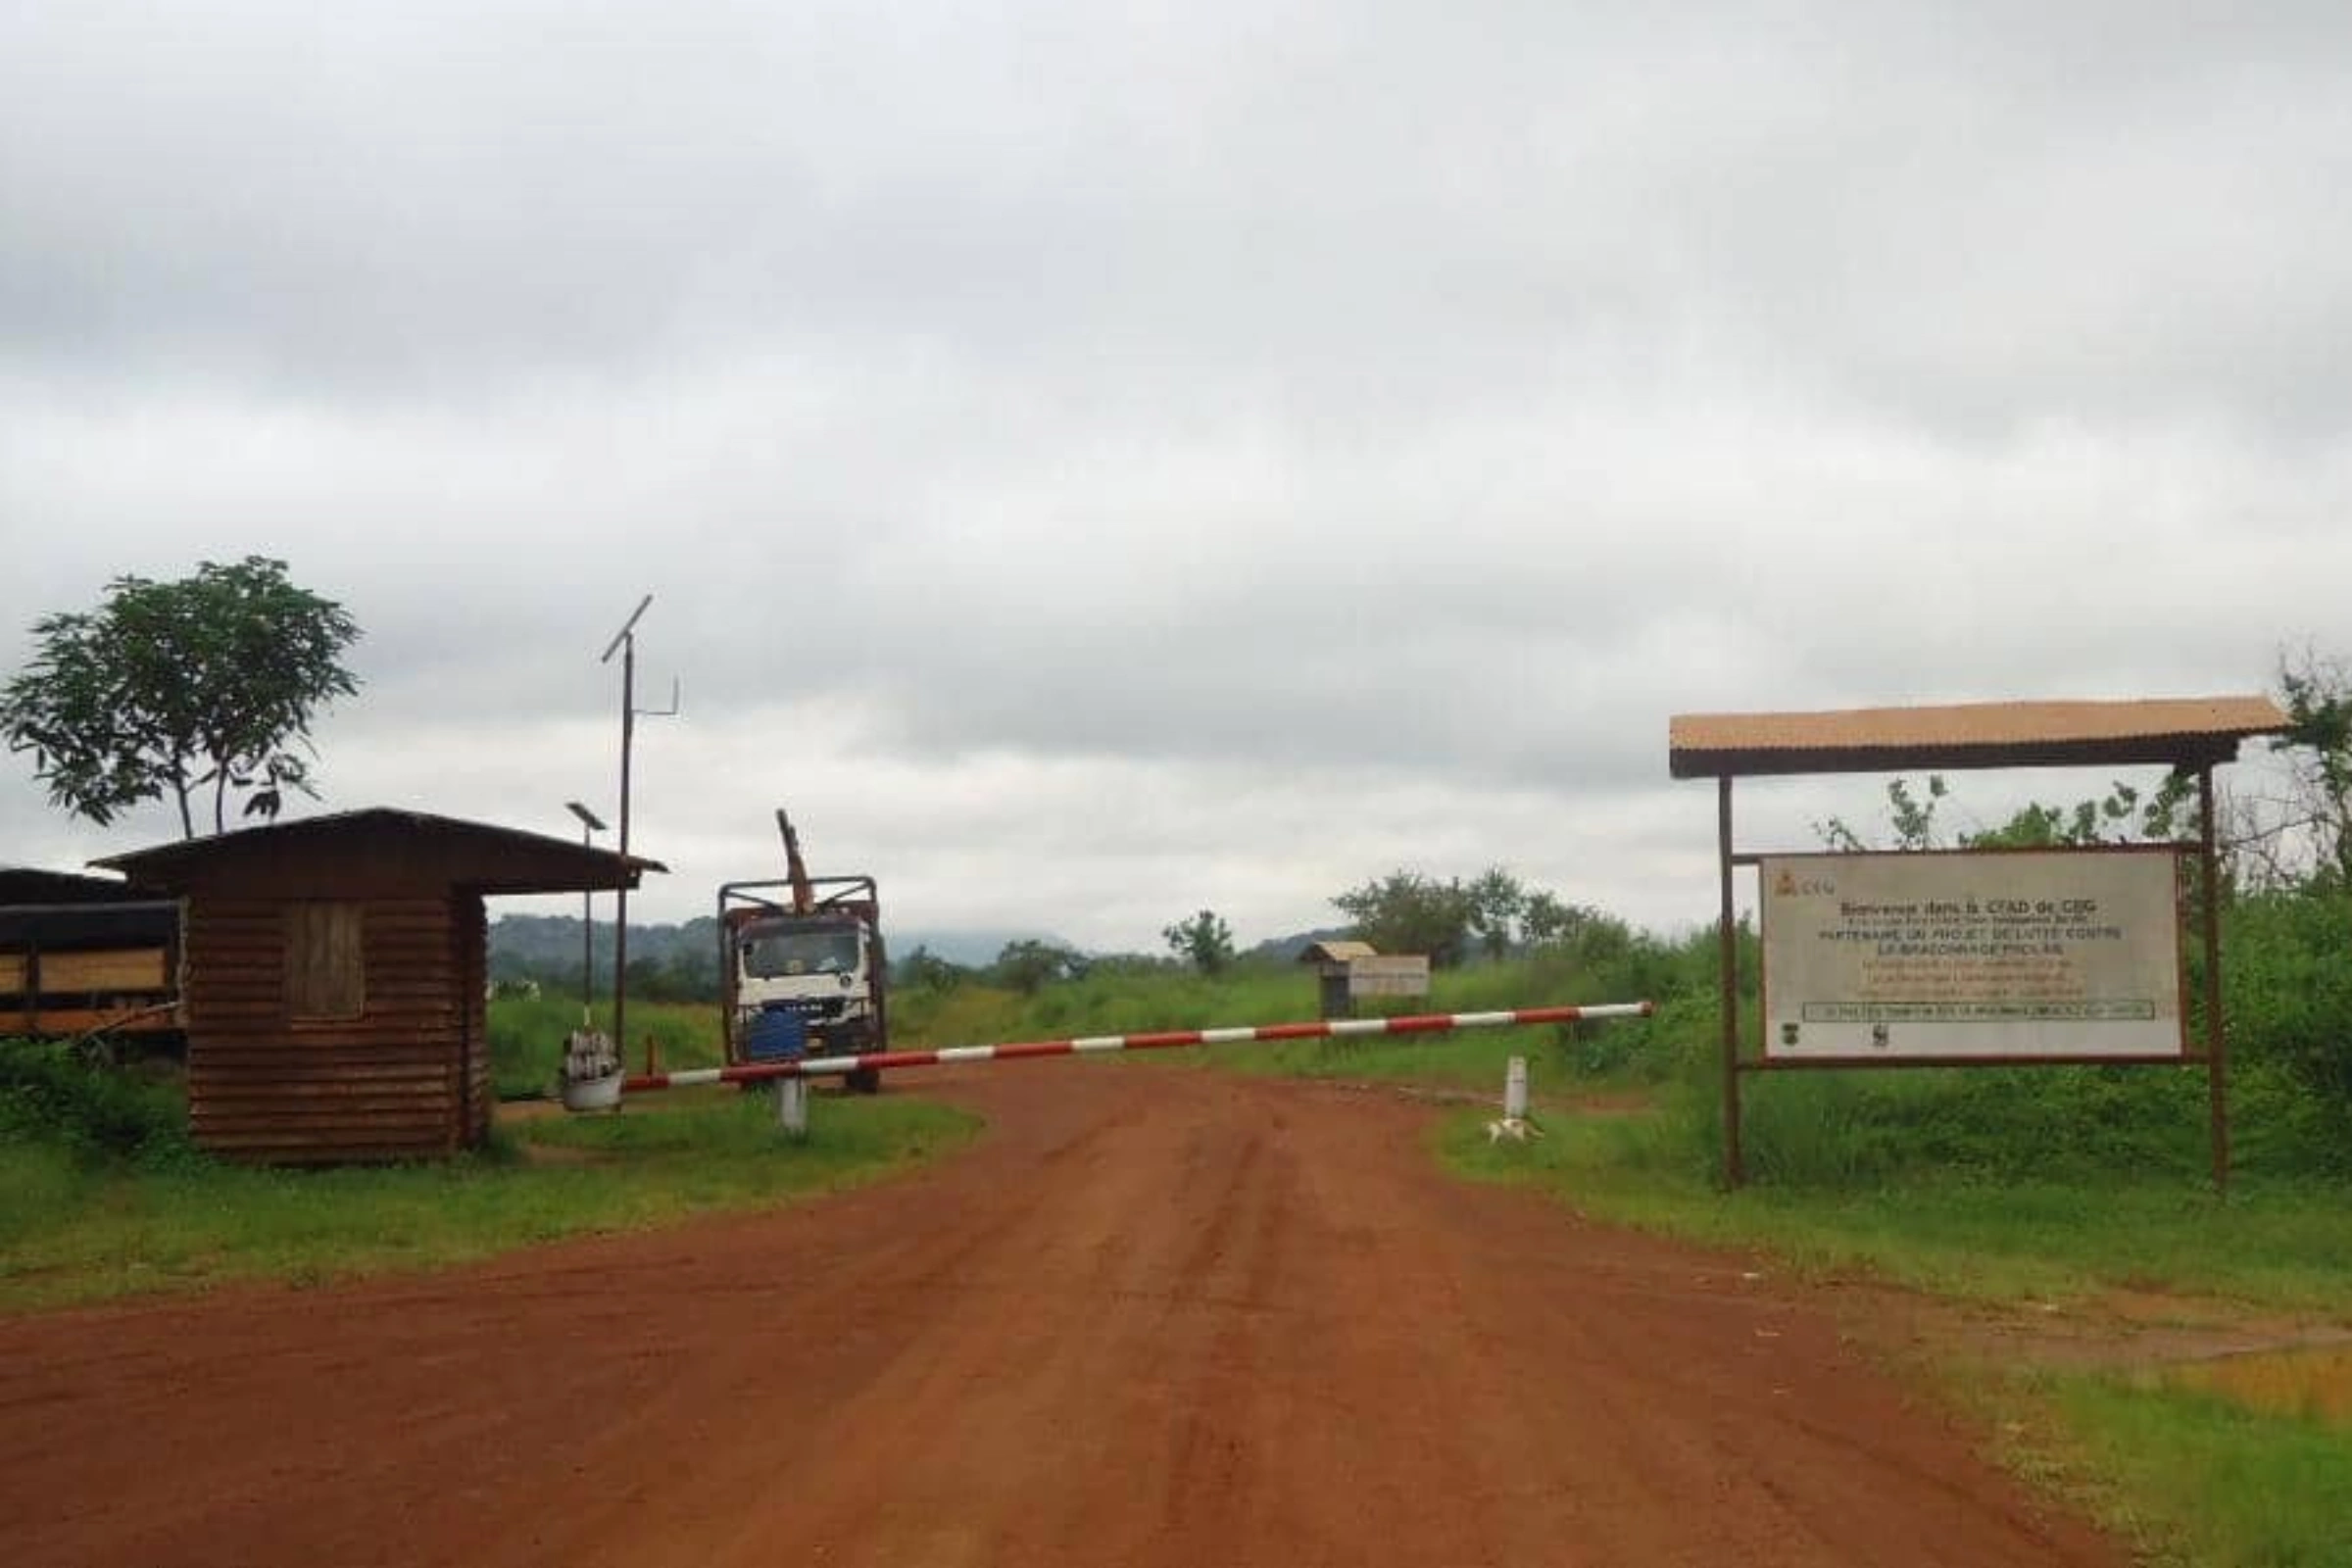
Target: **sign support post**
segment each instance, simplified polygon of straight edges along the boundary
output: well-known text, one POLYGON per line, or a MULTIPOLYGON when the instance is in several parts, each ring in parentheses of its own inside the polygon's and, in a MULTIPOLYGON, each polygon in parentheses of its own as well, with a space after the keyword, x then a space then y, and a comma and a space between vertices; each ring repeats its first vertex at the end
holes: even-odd
POLYGON ((1722 1033, 1721 1044, 1722 1068, 1723 1176, 1726 1187, 1737 1189, 1744 1180, 1740 1131, 1741 1094, 1740 1081, 1737 934, 1734 890, 1732 777, 1727 774, 1718 776, 1719 877, 1721 902, 1719 922, 1722 1033))
POLYGON ((2212 765, 2208 763, 2199 769, 2201 902, 2203 906, 2203 939, 2205 973, 2205 1010, 2212 1176, 2217 1195, 2227 1195, 2230 1159, 2230 1135, 2227 1100, 2227 1051, 2224 1025, 2220 924, 2221 891, 2215 819, 2216 798, 2212 765))

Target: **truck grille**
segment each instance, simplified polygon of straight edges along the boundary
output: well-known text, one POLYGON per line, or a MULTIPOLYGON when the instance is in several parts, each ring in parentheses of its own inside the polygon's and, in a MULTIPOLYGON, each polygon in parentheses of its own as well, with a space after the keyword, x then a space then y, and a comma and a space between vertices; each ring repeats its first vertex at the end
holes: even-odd
POLYGON ((847 1004, 846 999, 839 997, 774 1000, 760 1004, 760 1010, 763 1012, 793 1012, 811 1024, 837 1019, 844 1013, 847 1004))

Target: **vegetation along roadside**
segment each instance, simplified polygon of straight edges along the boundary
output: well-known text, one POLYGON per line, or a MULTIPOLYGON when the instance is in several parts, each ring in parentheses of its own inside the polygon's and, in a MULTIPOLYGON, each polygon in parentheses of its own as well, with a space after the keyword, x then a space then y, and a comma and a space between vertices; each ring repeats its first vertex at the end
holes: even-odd
POLYGON ((247 1282, 316 1285, 385 1272, 441 1267, 569 1236, 644 1228, 706 1212, 765 1206, 871 1180, 961 1145, 979 1126, 969 1114, 911 1097, 829 1099, 805 1143, 781 1137, 765 1097, 729 1092, 691 1096, 618 1116, 508 1120, 487 1152, 440 1164, 311 1171, 251 1169, 215 1162, 189 1145, 180 1094, 171 1082, 90 1072, 57 1044, 0 1041, 0 1310, 22 1310, 247 1282))

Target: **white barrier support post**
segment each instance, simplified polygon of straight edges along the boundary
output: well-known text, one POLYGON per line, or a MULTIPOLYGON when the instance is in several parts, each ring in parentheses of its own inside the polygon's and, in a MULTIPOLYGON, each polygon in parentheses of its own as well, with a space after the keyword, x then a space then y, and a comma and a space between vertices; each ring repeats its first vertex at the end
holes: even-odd
POLYGON ((808 1081, 795 1076, 776 1081, 778 1123, 788 1136, 796 1140, 806 1139, 808 1132, 808 1081))
POLYGON ((1528 1090, 1527 1057, 1514 1055, 1508 1058, 1503 1102, 1503 1116, 1506 1121, 1524 1121, 1528 1113, 1528 1090))

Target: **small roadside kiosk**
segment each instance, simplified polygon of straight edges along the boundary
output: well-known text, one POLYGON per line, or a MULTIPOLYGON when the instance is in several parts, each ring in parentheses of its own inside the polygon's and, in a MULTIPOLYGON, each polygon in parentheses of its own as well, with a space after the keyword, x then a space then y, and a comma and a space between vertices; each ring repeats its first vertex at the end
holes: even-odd
POLYGON ((1740 1085, 1746 1073, 1802 1069, 2083 1063, 2203 1065, 2208 1075, 2213 1182, 2227 1188, 2229 1142, 2214 773, 2248 738, 2284 731, 2287 717, 2267 696, 2169 700, 2002 703, 1809 712, 1677 715, 1669 721, 1670 776, 1717 779, 1721 953, 1723 1171, 1727 1186, 1741 1184, 1740 1085), (1740 853, 1733 838, 1733 779, 1744 776, 2154 763, 2197 780, 2199 838, 2190 841, 2052 849, 1777 854, 1740 853), (1741 1054, 1734 872, 1740 867, 1758 871, 1760 1054, 1741 1054), (2191 905, 2203 957, 2202 1051, 2190 1034, 2189 974, 2181 940, 2191 905))
POLYGON ((196 1144, 223 1157, 262 1163, 324 1163, 437 1158, 480 1145, 490 1128, 485 896, 634 888, 643 872, 663 866, 563 839, 416 811, 372 808, 164 845, 94 862, 180 900, 180 1007, 186 1041, 189 1112, 196 1144))
POLYGON ((1425 956, 1379 955, 1371 944, 1350 938, 1311 942, 1300 952, 1298 962, 1315 966, 1319 981, 1319 1015, 1325 1019, 1353 1018, 1356 999, 1367 997, 1426 997, 1429 993, 1429 958, 1425 956))

